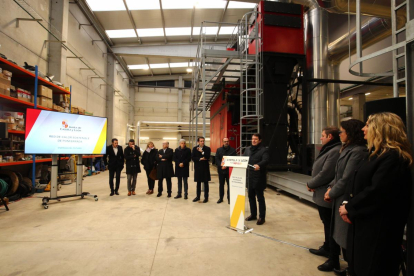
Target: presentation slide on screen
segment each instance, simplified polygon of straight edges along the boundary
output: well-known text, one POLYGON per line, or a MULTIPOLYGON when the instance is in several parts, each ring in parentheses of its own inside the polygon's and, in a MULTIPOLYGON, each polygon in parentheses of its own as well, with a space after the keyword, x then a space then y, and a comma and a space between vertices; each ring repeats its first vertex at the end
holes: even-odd
POLYGON ((106 154, 106 149, 107 123, 107 118, 89 116, 56 112, 34 109, 27 109, 26 117, 25 146, 25 154, 106 154))

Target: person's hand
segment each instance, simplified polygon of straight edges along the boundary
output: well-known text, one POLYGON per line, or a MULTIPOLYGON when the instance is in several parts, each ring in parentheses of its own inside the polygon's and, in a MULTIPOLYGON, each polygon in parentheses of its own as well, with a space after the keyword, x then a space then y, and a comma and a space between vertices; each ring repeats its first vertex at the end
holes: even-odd
POLYGON ((222 170, 224 170, 228 168, 224 166, 223 167, 222 165, 222 170))
POLYGON ((166 161, 166 159, 161 159, 161 161, 166 161))
POLYGON ((254 164, 255 169, 253 170, 258 171, 260 170, 260 166, 256 164, 254 164))
POLYGON ((179 164, 180 167, 184 167, 184 164, 182 163, 179 164))
POLYGON ((197 150, 200 152, 204 151, 201 149, 203 148, 198 147, 197 150))
POLYGON ((346 205, 341 205, 339 209, 339 212, 341 216, 349 214, 348 213, 348 211, 346 209, 346 205))
POLYGON ((332 202, 332 200, 329 195, 329 193, 331 189, 330 187, 325 194, 324 197, 324 201, 328 202, 332 202))
POLYGON ((134 145, 130 145, 131 148, 134 149, 135 149, 135 146, 134 145))
POLYGON ((201 158, 200 157, 199 161, 203 161, 207 159, 203 158, 205 157, 201 158))
POLYGON ((309 192, 315 192, 315 189, 311 189, 307 184, 307 188, 309 192))
POLYGON ((162 155, 159 154, 159 158, 162 158, 162 155))
POLYGON ((348 217, 348 215, 341 215, 341 218, 347 223, 352 224, 352 223, 348 217))

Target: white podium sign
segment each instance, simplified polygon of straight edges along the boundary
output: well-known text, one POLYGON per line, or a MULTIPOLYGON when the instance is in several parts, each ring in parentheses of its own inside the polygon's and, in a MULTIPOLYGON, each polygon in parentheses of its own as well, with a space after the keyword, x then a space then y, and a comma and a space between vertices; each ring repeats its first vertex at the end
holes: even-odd
POLYGON ((244 233, 248 232, 244 224, 245 218, 245 204, 246 170, 248 166, 249 157, 237 156, 224 156, 222 162, 221 166, 229 167, 230 205, 230 228, 234 229, 240 232, 244 233))

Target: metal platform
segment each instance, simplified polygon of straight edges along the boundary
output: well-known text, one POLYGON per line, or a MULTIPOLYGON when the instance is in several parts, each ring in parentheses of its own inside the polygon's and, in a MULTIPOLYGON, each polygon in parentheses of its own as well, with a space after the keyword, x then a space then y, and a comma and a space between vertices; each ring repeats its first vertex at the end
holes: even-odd
POLYGON ((267 172, 267 184, 297 196, 302 199, 304 199, 308 201, 313 202, 312 198, 313 194, 306 189, 307 182, 311 180, 311 176, 290 172, 267 172))

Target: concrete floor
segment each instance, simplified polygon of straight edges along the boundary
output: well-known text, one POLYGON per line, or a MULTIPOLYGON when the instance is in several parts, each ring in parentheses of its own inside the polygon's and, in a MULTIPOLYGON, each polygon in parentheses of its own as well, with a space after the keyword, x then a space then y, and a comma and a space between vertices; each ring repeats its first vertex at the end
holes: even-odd
MULTIPOLYGON (((218 194, 218 182, 217 175, 213 174, 210 186, 210 201, 206 204, 191 202, 195 195, 195 184, 190 177, 189 200, 166 198, 166 191, 160 199, 154 194, 149 196, 145 194, 147 187, 145 174, 138 174, 137 195, 128 197, 126 186, 126 175, 122 174, 120 196, 109 197, 108 171, 98 175, 84 178, 84 190, 100 196, 98 203, 90 198, 82 199, 65 199, 58 203, 51 202, 48 210, 42 209, 40 197, 48 196, 48 192, 10 204, 10 212, 0 209, 0 275, 170 275, 290 275, 335 275, 331 273, 323 273, 317 270, 317 265, 321 264, 327 259, 310 254, 306 248, 317 248, 323 241, 323 229, 316 208, 297 199, 270 189, 266 190, 265 194, 267 205, 267 222, 259 227, 254 223, 246 223, 254 228, 253 234, 242 235, 226 228, 229 223, 229 207, 227 203, 217 204, 218 194)), ((62 188, 58 195, 74 194, 74 184, 62 188)), ((173 196, 175 196, 177 179, 173 179, 173 196)))

